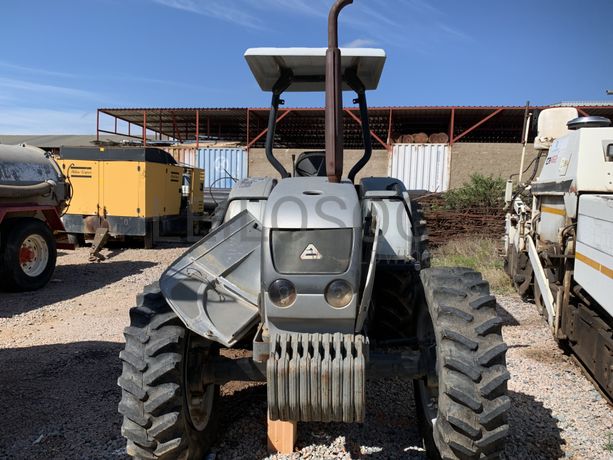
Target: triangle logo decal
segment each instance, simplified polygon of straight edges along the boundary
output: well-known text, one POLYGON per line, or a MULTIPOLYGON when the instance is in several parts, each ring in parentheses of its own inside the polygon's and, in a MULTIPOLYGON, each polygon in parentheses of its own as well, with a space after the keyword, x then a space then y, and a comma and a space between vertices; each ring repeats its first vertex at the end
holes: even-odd
POLYGON ((318 249, 316 248, 314 244, 309 244, 305 249, 300 256, 301 260, 318 260, 322 258, 322 256, 318 249))

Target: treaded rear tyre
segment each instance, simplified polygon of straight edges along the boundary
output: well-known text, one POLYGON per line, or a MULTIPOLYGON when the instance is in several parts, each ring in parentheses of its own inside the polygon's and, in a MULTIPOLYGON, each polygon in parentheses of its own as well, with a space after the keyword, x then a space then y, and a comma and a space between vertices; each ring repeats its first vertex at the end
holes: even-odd
POLYGON ((219 387, 211 384, 203 386, 201 407, 191 404, 193 394, 192 377, 197 381, 206 362, 204 358, 217 352, 216 345, 187 330, 164 299, 157 283, 146 287, 143 293, 137 296, 137 306, 130 310, 131 324, 124 331, 126 342, 125 349, 119 354, 124 366, 117 384, 123 389, 118 411, 123 415, 122 434, 127 440, 127 451, 130 456, 141 459, 201 459, 214 441, 218 423, 219 387))
POLYGON ((427 231, 427 222, 424 216, 423 207, 420 203, 414 200, 411 200, 411 213, 413 225, 412 231, 413 235, 413 244, 412 246, 413 252, 412 256, 420 263, 421 268, 429 268, 431 264, 431 255, 429 249, 429 237, 427 231))
POLYGON ((378 268, 375 279, 375 284, 372 298, 373 304, 373 316, 369 323, 369 336, 377 341, 377 343, 392 344, 398 341, 402 342, 414 338, 414 320, 415 308, 419 301, 420 289, 419 274, 414 270, 409 268, 399 269, 390 268, 378 268))
POLYGON ((502 320, 497 316, 495 298, 489 294, 489 284, 482 280, 481 274, 470 269, 456 268, 431 268, 420 273, 428 308, 421 307, 417 317, 418 327, 417 332, 423 354, 430 352, 435 355, 435 363, 431 360, 432 367, 428 377, 414 382, 415 396, 419 421, 429 458, 441 458, 446 460, 498 458, 503 451, 508 432, 507 413, 510 407, 510 399, 507 395, 507 381, 510 377, 506 367, 505 355, 507 348, 501 337, 502 320), (435 350, 428 341, 428 327, 436 343, 435 350))
MULTIPOLYGON (((409 340, 414 336, 414 311, 421 295, 419 275, 414 267, 398 266, 392 265, 388 266, 382 265, 377 269, 372 299, 374 306, 372 310, 373 316, 369 322, 369 335, 374 339, 383 343, 391 344, 409 340)), ((410 205, 413 238, 412 255, 422 269, 430 266, 429 238, 421 204, 411 198, 410 205)))

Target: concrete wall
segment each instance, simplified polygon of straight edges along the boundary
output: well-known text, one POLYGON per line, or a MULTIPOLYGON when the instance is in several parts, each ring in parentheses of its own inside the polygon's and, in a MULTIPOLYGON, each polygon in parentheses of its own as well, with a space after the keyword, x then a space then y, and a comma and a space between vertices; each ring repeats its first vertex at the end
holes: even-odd
MULTIPOLYGON (((278 177, 279 175, 270 164, 266 158, 265 149, 250 149, 249 154, 249 175, 255 177, 260 177, 267 176, 278 177)), ((371 158, 367 164, 357 176, 358 179, 365 176, 386 176, 388 165, 388 152, 385 150, 373 150, 371 158)), ((300 154, 309 149, 274 149, 275 156, 291 174, 292 168, 292 155, 296 155, 296 160, 300 154)), ((350 170, 363 154, 363 150, 345 150, 344 157, 344 177, 348 174, 350 170)))
MULTIPOLYGON (((522 148, 521 144, 489 143, 457 143, 451 147, 451 161, 450 188, 456 188, 469 180, 472 174, 477 173, 507 179, 510 175, 519 172, 522 148)), ((532 144, 528 144, 526 150, 525 164, 524 168, 535 158, 536 154, 532 144)))
MULTIPOLYGON (((520 144, 491 143, 457 143, 451 147, 451 161, 450 188, 455 188, 468 181, 471 175, 475 173, 497 177, 508 178, 511 174, 518 173, 522 148, 520 144)), ((249 153, 249 175, 257 177, 268 176, 279 176, 268 162, 266 158, 264 149, 251 149, 249 153)), ((389 162, 388 152, 384 150, 374 150, 370 161, 360 173, 357 178, 367 176, 386 176, 389 162)), ((288 171, 292 171, 292 154, 297 156, 307 149, 275 149, 275 155, 288 171)), ((344 175, 347 175, 350 169, 363 154, 363 150, 346 150, 344 157, 344 175)), ((532 145, 528 144, 526 152, 525 166, 537 155, 532 145)))

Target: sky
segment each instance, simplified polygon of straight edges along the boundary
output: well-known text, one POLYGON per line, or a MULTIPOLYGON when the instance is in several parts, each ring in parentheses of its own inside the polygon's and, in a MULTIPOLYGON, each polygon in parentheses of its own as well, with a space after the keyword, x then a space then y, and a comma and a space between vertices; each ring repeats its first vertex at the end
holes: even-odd
MULTIPOLYGON (((267 107, 270 97, 259 89, 242 56, 247 47, 326 46, 327 13, 333 0, 0 0, 0 134, 87 134, 95 132, 97 107, 267 107)), ((368 94, 370 106, 433 105, 504 105, 545 104, 573 100, 613 100, 604 90, 613 88, 613 0, 356 0, 341 13, 340 46, 385 48, 388 57, 379 89, 368 94)), ((323 94, 286 94, 287 107, 323 106, 323 94)))

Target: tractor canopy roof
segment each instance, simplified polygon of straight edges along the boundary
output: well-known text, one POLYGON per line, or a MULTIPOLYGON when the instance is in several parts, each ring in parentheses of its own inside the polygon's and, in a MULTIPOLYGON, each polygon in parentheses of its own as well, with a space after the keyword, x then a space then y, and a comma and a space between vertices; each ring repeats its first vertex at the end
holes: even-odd
MULTIPOLYGON (((326 48, 250 48, 245 53, 245 58, 261 89, 265 91, 272 91, 274 86, 281 77, 284 70, 290 70, 293 76, 292 82, 286 91, 295 92, 325 91, 326 48)), ((381 49, 359 48, 341 48, 341 73, 344 74, 347 69, 354 69, 366 90, 373 90, 377 88, 384 65, 386 57, 385 51, 381 49)), ((343 90, 351 90, 344 81, 343 90)))

